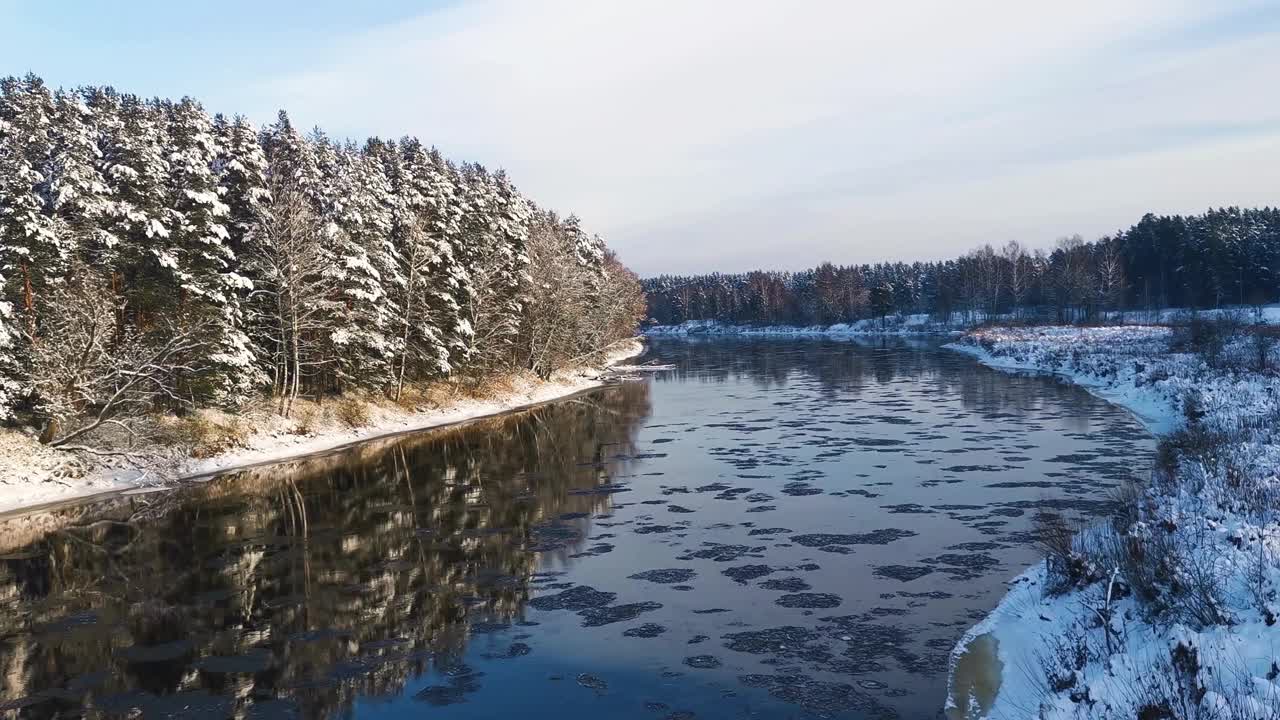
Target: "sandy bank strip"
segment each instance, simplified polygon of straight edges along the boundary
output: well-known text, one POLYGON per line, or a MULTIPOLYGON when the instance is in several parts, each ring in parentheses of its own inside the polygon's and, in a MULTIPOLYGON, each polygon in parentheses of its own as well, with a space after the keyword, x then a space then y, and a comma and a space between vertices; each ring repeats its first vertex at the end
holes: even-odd
MULTIPOLYGON (((606 370, 644 352, 644 343, 638 339, 621 345, 599 366, 560 371, 547 381, 519 379, 509 393, 487 400, 462 399, 446 407, 417 412, 386 406, 371 407, 368 425, 355 429, 327 426, 305 436, 288 432, 290 422, 276 416, 253 417, 257 430, 243 447, 211 458, 191 461, 182 466, 178 482, 206 480, 218 474, 337 450, 354 444, 395 435, 443 427, 523 409, 553 401, 604 385, 606 370)), ((155 474, 128 467, 88 466, 83 463, 70 463, 84 471, 81 477, 68 476, 68 454, 45 447, 18 431, 0 431, 0 521, 26 514, 82 502, 96 496, 132 492, 143 492, 174 485, 155 474)))

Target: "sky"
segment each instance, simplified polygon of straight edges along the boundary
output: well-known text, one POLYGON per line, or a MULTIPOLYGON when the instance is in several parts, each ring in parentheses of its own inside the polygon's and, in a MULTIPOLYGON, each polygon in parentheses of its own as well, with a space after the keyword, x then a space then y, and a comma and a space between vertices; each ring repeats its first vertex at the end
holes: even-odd
POLYGON ((1036 248, 1077 232, 1089 239, 1127 227, 1146 213, 1195 213, 1210 207, 1280 205, 1280 2, 1269 0, 1080 0, 1069 3, 955 0, 459 0, 438 2, 319 0, 64 2, 0 1, 0 75, 34 72, 56 87, 103 83, 145 96, 196 96, 212 112, 239 113, 265 124, 283 107, 300 127, 321 126, 333 137, 416 135, 454 158, 507 169, 521 190, 545 207, 577 214, 640 274, 804 268, 818 264, 938 259, 1014 239, 1036 248))

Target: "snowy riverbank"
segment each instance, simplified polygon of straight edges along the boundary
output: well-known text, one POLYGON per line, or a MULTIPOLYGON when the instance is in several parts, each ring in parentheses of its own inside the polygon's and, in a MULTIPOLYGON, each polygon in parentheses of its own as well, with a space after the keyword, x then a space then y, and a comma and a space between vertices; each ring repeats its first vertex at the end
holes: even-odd
POLYGON ((1258 345, 1246 334, 1231 340, 1211 364, 1202 354, 1174 351, 1174 331, 1159 327, 1045 328, 977 331, 950 346, 999 369, 1056 373, 1133 412, 1161 439, 1161 454, 1149 485, 1121 498, 1122 514, 1116 524, 1042 536, 1049 558, 1012 581, 1010 593, 990 615, 967 634, 954 651, 948 715, 954 718, 1280 718, 1280 597, 1280 480, 1280 443, 1275 435, 1280 415, 1280 378, 1275 374, 1275 351, 1264 352, 1268 367, 1259 370, 1258 345))
POLYGON ((601 365, 561 371, 545 382, 524 374, 505 380, 499 392, 482 399, 461 397, 431 408, 407 409, 391 403, 368 404, 364 409, 368 416, 355 428, 330 416, 312 418, 302 433, 297 418, 287 419, 263 409, 242 418, 253 430, 233 449, 205 459, 157 459, 148 470, 103 458, 67 454, 40 444, 34 437, 16 430, 0 430, 0 515, 111 491, 126 491, 169 483, 173 477, 188 479, 323 452, 389 435, 446 426, 559 399, 604 384, 607 369, 643 352, 643 343, 635 339, 609 354, 601 365))
MULTIPOLYGON (((680 324, 651 326, 643 331, 646 336, 731 336, 834 337, 895 335, 904 336, 959 336, 982 325, 1020 325, 1035 321, 1037 315, 987 314, 975 311, 953 314, 949 320, 941 322, 934 316, 926 313, 889 315, 883 319, 869 318, 850 323, 800 326, 790 325, 729 324, 714 320, 690 320, 680 324)), ((1104 314, 1107 321, 1120 322, 1134 327, 1184 325, 1194 316, 1204 320, 1232 319, 1241 324, 1261 323, 1268 325, 1280 325, 1280 304, 1261 307, 1243 306, 1198 311, 1198 315, 1186 309, 1175 308, 1147 311, 1110 312, 1104 314)), ((1005 358, 991 358, 995 362, 1003 362, 1005 358)), ((1037 317, 1046 317, 1042 308, 1037 317)))
POLYGON ((1082 329, 1074 327, 1052 327, 980 331, 946 347, 973 356, 983 363, 996 369, 1057 375, 1130 412, 1154 435, 1163 435, 1178 429, 1183 423, 1181 401, 1189 386, 1179 375, 1147 374, 1146 365, 1153 355, 1163 351, 1172 332, 1166 327, 1144 326, 1124 326, 1082 329))
POLYGON ((864 319, 851 323, 805 326, 781 325, 732 325, 710 320, 695 320, 676 325, 656 325, 643 330, 646 336, 773 336, 790 337, 902 335, 958 335, 975 324, 957 320, 949 323, 937 323, 927 314, 889 316, 882 321, 878 319, 864 319))

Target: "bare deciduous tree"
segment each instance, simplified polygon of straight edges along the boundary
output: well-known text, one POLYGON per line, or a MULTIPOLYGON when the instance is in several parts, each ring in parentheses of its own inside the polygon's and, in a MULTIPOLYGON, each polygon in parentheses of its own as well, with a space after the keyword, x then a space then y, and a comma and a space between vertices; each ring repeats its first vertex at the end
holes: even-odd
POLYGON ((1006 264, 1006 284, 1013 307, 1014 312, 1018 313, 1026 302, 1029 293, 1032 287, 1034 276, 1033 267, 1027 252, 1017 240, 1011 240, 1002 248, 1001 255, 1006 264))
POLYGON ((1000 302, 1000 293, 1004 285, 1003 274, 1003 264, 992 246, 987 244, 974 251, 971 255, 976 273, 975 279, 978 284, 979 299, 982 304, 984 317, 989 318, 998 314, 1000 302))
POLYGON ((1096 264, 1096 278, 1095 287, 1100 303, 1104 306, 1123 311, 1124 296, 1128 287, 1124 270, 1124 263, 1118 242, 1107 240, 1099 243, 1096 264))
POLYGON ((539 220, 531 231, 528 242, 528 252, 530 259, 529 278, 527 286, 523 349, 525 367, 544 377, 576 354, 580 344, 578 320, 588 314, 595 295, 593 285, 585 268, 581 267, 576 259, 572 240, 558 226, 553 217, 539 220))
POLYGON ((571 224, 563 225, 553 216, 545 216, 535 221, 528 238, 529 275, 526 287, 520 350, 520 364, 545 378, 556 369, 581 363, 608 350, 619 342, 632 337, 635 324, 646 309, 638 279, 609 254, 604 254, 601 265, 583 261, 581 247, 583 240, 571 224))
POLYGON ((463 316, 471 325, 473 332, 469 340, 468 355, 477 371, 484 372, 496 370, 510 360, 510 352, 515 338, 519 331, 519 303, 508 297, 501 258, 494 256, 481 259, 470 270, 473 290, 463 308, 463 316))
POLYGON ((1087 314, 1088 310, 1086 306, 1092 295, 1091 290, 1094 285, 1094 279, 1091 274, 1088 255, 1089 247, 1079 234, 1059 239, 1050 259, 1052 291, 1060 322, 1071 322, 1081 319, 1080 312, 1087 314))
POLYGON ((614 253, 607 252, 604 259, 602 284, 586 326, 591 330, 589 343, 583 350, 588 353, 599 352, 609 348, 621 340, 630 339, 638 322, 643 318, 646 311, 646 301, 638 278, 620 262, 614 253))
POLYGON ((267 340, 264 350, 273 360, 273 394, 279 399, 279 412, 288 417, 294 400, 299 396, 304 375, 331 361, 324 349, 330 342, 331 323, 336 307, 336 280, 329 271, 333 259, 325 245, 329 230, 311 207, 310 201, 291 183, 277 179, 272 184, 270 202, 261 205, 251 248, 252 260, 261 279, 251 294, 251 319, 261 337, 267 340))
POLYGON ((400 254, 401 274, 404 278, 403 298, 401 304, 401 334, 394 395, 397 400, 401 399, 410 363, 432 366, 446 372, 449 368, 448 350, 440 334, 437 319, 432 316, 433 301, 449 303, 455 302, 449 294, 432 287, 431 268, 441 261, 441 253, 448 249, 430 235, 423 223, 416 219, 406 228, 403 235, 400 254))
POLYGON ((139 439, 143 418, 161 404, 188 406, 190 401, 177 393, 177 377, 199 372, 197 357, 206 347, 207 323, 183 323, 181 318, 170 320, 145 332, 132 327, 119 331, 116 317, 121 305, 104 278, 77 262, 67 283, 49 291, 38 328, 28 339, 32 350, 31 384, 37 403, 48 422, 42 439, 54 447, 102 452, 76 443, 98 431, 113 429, 124 433, 131 445, 139 439))

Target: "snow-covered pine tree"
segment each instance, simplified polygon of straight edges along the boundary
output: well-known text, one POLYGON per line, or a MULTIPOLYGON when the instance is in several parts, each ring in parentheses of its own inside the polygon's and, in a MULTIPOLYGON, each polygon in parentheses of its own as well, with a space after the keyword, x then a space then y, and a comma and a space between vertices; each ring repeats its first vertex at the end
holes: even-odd
POLYGON ((245 379, 252 385, 269 383, 269 377, 252 335, 253 304, 255 297, 252 273, 256 223, 264 207, 270 200, 267 176, 267 161, 254 126, 244 116, 236 116, 229 121, 222 115, 216 115, 212 121, 216 154, 212 169, 217 179, 219 196, 228 209, 223 223, 228 233, 227 245, 233 261, 227 277, 228 292, 237 306, 238 319, 235 326, 239 331, 234 344, 241 357, 252 356, 254 364, 245 379))
POLYGON ((434 212, 433 223, 441 245, 446 251, 442 257, 435 276, 438 283, 435 309, 441 320, 440 326, 449 351, 451 372, 466 363, 474 329, 461 311, 475 291, 469 268, 462 256, 465 241, 462 237, 463 225, 472 209, 467 205, 461 173, 456 165, 443 157, 437 148, 432 147, 429 156, 434 167, 432 201, 434 212))
POLYGON ((507 287, 512 303, 509 308, 515 315, 519 315, 519 289, 526 278, 529 261, 527 246, 530 229, 535 210, 534 204, 521 194, 504 171, 500 170, 490 177, 496 187, 500 210, 496 213, 498 225, 497 231, 510 256, 502 273, 502 284, 507 287))
POLYGON ((376 247, 371 248, 371 261, 380 274, 382 293, 380 304, 380 315, 386 319, 384 337, 389 360, 384 383, 394 394, 398 392, 399 369, 404 365, 405 345, 404 303, 408 297, 408 279, 403 273, 409 264, 403 254, 404 245, 401 241, 410 213, 407 209, 405 195, 399 190, 407 184, 405 170, 398 146, 395 142, 374 137, 367 140, 362 152, 363 160, 369 167, 365 178, 369 185, 369 198, 377 225, 386 229, 378 235, 376 247))
POLYGON ((334 268, 342 298, 335 314, 331 338, 337 350, 336 378, 340 386, 380 387, 388 381, 393 350, 387 338, 389 320, 383 286, 383 272, 389 259, 384 257, 391 230, 391 209, 388 203, 389 185, 377 162, 364 156, 355 146, 332 147, 332 207, 330 216, 338 228, 333 235, 332 251, 336 261, 334 268))
POLYGON ((368 144, 359 154, 357 178, 361 188, 359 209, 364 240, 363 245, 379 278, 380 295, 376 311, 380 322, 377 335, 371 335, 366 339, 371 348, 376 348, 383 361, 380 384, 389 388, 393 378, 392 365, 396 350, 395 322, 399 315, 393 289, 402 286, 401 265, 395 241, 395 219, 397 198, 384 164, 376 153, 372 153, 368 144))
POLYGON ((305 141, 311 152, 320 181, 312 192, 312 199, 321 217, 333 222, 342 200, 338 195, 339 149, 320 128, 316 127, 306 136, 305 141))
MULTIPOLYGON (((582 229, 580 217, 571 214, 563 222, 561 230, 570 240, 578 263, 584 274, 583 281, 588 300, 587 307, 599 307, 601 295, 605 292, 606 277, 604 271, 605 245, 600 235, 588 234, 582 229)), ((591 346, 596 346, 600 344, 593 339, 586 341, 591 346)), ((591 327, 591 334, 604 329, 591 327)))
POLYGON ((259 135, 259 140, 271 171, 276 175, 276 182, 286 183, 310 199, 318 210, 322 204, 324 189, 324 180, 313 145, 304 138, 293 125, 285 111, 280 110, 276 122, 263 128, 259 135))
POLYGON ((342 263, 342 247, 347 242, 336 219, 343 201, 339 196, 338 183, 339 168, 338 149, 319 127, 315 127, 303 140, 310 152, 318 179, 308 193, 320 225, 322 237, 321 249, 326 258, 324 271, 334 296, 327 298, 333 309, 325 320, 323 330, 316 342, 324 361, 316 367, 310 383, 328 392, 340 391, 344 385, 341 380, 343 359, 351 351, 351 347, 340 347, 350 339, 336 331, 343 320, 338 315, 347 305, 342 296, 347 274, 342 263))
POLYGON ((68 239, 77 250, 98 240, 99 227, 104 221, 109 208, 109 188, 100 170, 101 154, 97 141, 97 130, 94 115, 79 94, 60 90, 53 95, 53 113, 51 133, 52 149, 48 188, 50 208, 59 235, 68 239))
POLYGON ((521 305, 520 292, 528 260, 526 249, 530 211, 528 203, 516 191, 504 173, 490 174, 480 165, 464 165, 461 173, 467 213, 464 218, 460 254, 463 263, 469 270, 472 288, 468 301, 462 307, 463 317, 473 329, 467 354, 479 368, 492 369, 512 362, 512 346, 518 334, 521 305))
POLYGON ((160 290, 157 280, 161 276, 153 250, 169 239, 171 215, 165 205, 169 168, 162 149, 165 143, 163 118, 156 108, 131 95, 118 95, 109 88, 90 92, 88 104, 95 114, 101 136, 101 173, 108 185, 110 200, 95 240, 85 249, 90 263, 107 273, 113 290, 127 301, 120 321, 147 327, 152 316, 162 311, 172 303, 160 290))
POLYGON ((0 272, 8 278, 2 297, 11 301, 21 316, 27 335, 33 334, 38 323, 40 295, 48 285, 61 281, 74 246, 69 237, 58 232, 50 212, 49 173, 52 163, 51 117, 53 110, 52 96, 39 78, 29 75, 21 80, 11 77, 0 80, 0 272))
POLYGON ((202 389, 222 404, 237 404, 245 400, 264 379, 257 367, 245 329, 246 324, 241 299, 252 287, 251 281, 235 272, 236 260, 225 223, 231 209, 223 201, 216 167, 221 154, 216 144, 212 120, 196 101, 186 98, 167 107, 170 146, 167 206, 171 214, 169 238, 153 250, 160 267, 170 271, 178 302, 179 316, 186 322, 207 324, 210 366, 201 381, 209 381, 208 389, 196 387, 198 396, 202 389))
POLYGON ((571 239, 578 262, 582 267, 599 269, 602 265, 605 251, 603 240, 597 235, 589 235, 582 229, 580 217, 570 214, 562 223, 563 230, 571 239))
POLYGON ((60 234, 49 212, 49 171, 52 153, 50 130, 53 103, 48 90, 38 78, 29 75, 21 80, 11 77, 0 80, 0 420, 6 419, 25 391, 29 378, 29 363, 21 360, 30 355, 32 339, 37 331, 42 298, 49 286, 61 280, 72 250, 67 234, 60 234))
POLYGON ((223 114, 214 117, 213 128, 218 154, 214 164, 214 171, 218 179, 219 193, 224 204, 228 205, 228 212, 224 223, 229 233, 229 245, 233 253, 239 254, 246 244, 250 242, 260 205, 270 197, 267 188, 267 162, 254 127, 241 115, 228 120, 223 114))
POLYGON ((433 151, 429 154, 415 138, 403 138, 398 147, 398 157, 388 174, 393 180, 396 195, 395 242, 400 275, 403 280, 396 303, 400 312, 395 394, 400 393, 406 380, 452 372, 455 357, 464 355, 471 328, 460 315, 461 302, 470 290, 470 280, 454 253, 454 243, 460 233, 460 219, 464 212, 451 169, 433 151))
MULTIPOLYGON (((37 77, 0 81, 0 417, 18 410, 37 422, 82 414, 68 398, 64 379, 78 377, 76 341, 94 343, 98 360, 126 363, 163 349, 167 365, 148 371, 149 393, 128 405, 135 421, 156 408, 190 400, 232 402, 245 398, 264 375, 272 377, 284 410, 301 392, 321 394, 354 386, 400 391, 404 384, 463 370, 482 373, 511 366, 517 355, 531 296, 530 230, 536 210, 503 175, 477 166, 456 166, 414 138, 391 143, 372 138, 361 148, 333 143, 318 130, 303 138, 284 112, 259 133, 242 118, 209 117, 194 99, 147 101, 103 87, 51 93, 37 77), (50 309, 73 305, 93 310, 93 332, 59 338, 79 325, 50 309), (47 342, 70 353, 34 355, 30 343, 47 342), (23 358, 49 357, 42 377, 23 358), (164 349, 174 340, 184 350, 176 355, 164 349)), ((544 290, 538 307, 548 313, 543 337, 557 347, 528 366, 548 373, 595 339, 583 301, 612 281, 599 240, 546 214, 538 214, 544 290), (564 303, 554 288, 561 279, 571 287, 572 302, 564 303)), ((105 418, 78 418, 74 438, 101 428, 105 418)), ((102 383, 134 372, 120 365, 123 375, 95 374, 102 383)))

